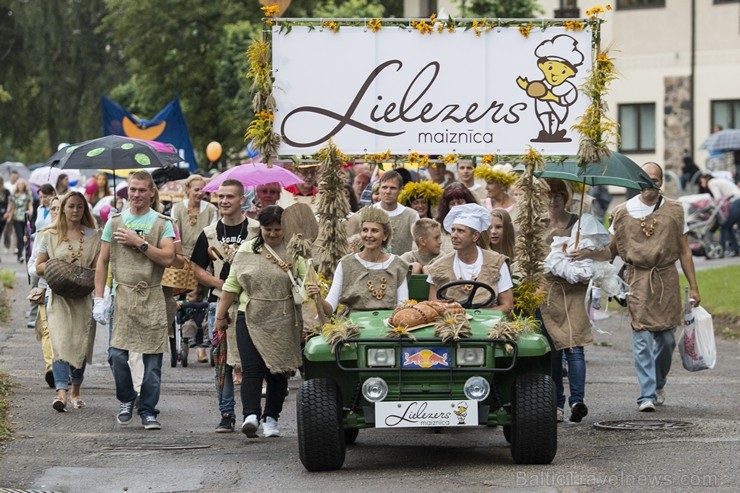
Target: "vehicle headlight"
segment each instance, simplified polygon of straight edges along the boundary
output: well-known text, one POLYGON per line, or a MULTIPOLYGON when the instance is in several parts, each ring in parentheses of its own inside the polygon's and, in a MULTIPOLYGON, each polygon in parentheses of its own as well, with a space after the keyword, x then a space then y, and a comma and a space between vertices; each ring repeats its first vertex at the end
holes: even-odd
POLYGON ((367 354, 368 366, 373 367, 391 367, 395 366, 395 348, 368 348, 367 354))
POLYGON ((388 385, 382 378, 376 377, 370 377, 362 384, 362 393, 366 400, 370 402, 379 402, 384 400, 388 394, 388 385))
POLYGON ((482 366, 485 362, 485 349, 481 347, 462 347, 458 346, 456 360, 458 366, 482 366))
POLYGON ((490 384, 486 379, 480 376, 473 376, 467 380, 464 386, 464 393, 467 398, 473 400, 481 401, 486 399, 490 392, 490 384))

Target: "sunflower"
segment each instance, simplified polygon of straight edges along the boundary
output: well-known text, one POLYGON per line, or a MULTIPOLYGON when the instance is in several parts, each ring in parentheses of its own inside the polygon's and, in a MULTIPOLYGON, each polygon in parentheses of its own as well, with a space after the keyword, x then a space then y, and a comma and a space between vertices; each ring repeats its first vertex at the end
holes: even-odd
POLYGON ((486 166, 480 166, 475 169, 474 173, 474 177, 482 179, 488 182, 494 181, 499 183, 505 187, 509 187, 518 181, 518 177, 515 173, 505 170, 501 166, 497 165, 492 167, 486 166))

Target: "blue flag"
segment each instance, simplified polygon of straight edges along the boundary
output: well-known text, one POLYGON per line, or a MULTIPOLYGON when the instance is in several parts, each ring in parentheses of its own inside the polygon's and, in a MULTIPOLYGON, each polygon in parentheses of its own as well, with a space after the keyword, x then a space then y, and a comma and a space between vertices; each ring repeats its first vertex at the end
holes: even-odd
POLYGON ((147 140, 157 141, 173 145, 177 149, 179 154, 188 163, 191 173, 197 169, 197 164, 189 135, 188 127, 180 105, 178 96, 169 103, 153 118, 149 120, 140 119, 104 95, 102 95, 102 109, 103 131, 104 135, 118 135, 147 140))

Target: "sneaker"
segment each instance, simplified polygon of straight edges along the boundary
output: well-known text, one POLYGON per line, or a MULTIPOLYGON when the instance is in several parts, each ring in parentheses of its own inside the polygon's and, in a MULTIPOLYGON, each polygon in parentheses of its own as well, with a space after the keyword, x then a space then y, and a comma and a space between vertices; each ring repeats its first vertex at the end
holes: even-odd
POLYGON ((145 430, 161 430, 161 424, 157 420, 155 416, 151 415, 144 415, 140 418, 143 426, 145 430))
POLYGON ((258 438, 257 431, 259 427, 259 422, 257 416, 254 414, 245 417, 241 430, 249 438, 258 438))
POLYGON ((229 433, 234 431, 235 425, 235 416, 227 414, 223 414, 220 422, 216 428, 216 433, 229 433))
POLYGON ((588 415, 588 409, 586 405, 582 402, 578 402, 571 406, 571 414, 569 420, 569 422, 573 423, 577 423, 581 422, 584 417, 588 415))
POLYGON ((263 423, 263 437, 279 437, 280 433, 277 420, 273 418, 268 416, 263 423))
POLYGON ((45 380, 47 384, 51 389, 55 388, 55 382, 52 370, 48 370, 45 374, 45 380))
POLYGON ((557 422, 564 422, 564 409, 562 408, 557 408, 557 422))
POLYGON ((654 412, 655 410, 655 406, 653 402, 648 400, 646 400, 639 404, 638 410, 641 412, 654 412))
POLYGON ((120 407, 119 412, 117 416, 117 422, 122 425, 127 425, 131 423, 132 417, 132 413, 134 402, 132 401, 130 402, 124 402, 120 403, 120 407))
POLYGON ((665 400, 665 389, 658 389, 656 392, 656 400, 655 405, 657 406, 661 406, 664 404, 665 400))

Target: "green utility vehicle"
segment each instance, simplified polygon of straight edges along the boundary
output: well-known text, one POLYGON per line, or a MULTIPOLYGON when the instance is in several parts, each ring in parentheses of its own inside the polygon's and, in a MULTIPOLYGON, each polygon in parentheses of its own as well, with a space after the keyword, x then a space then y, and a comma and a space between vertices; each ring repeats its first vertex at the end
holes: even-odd
MULTIPOLYGON (((309 472, 341 469, 345 459, 346 445, 354 443, 360 431, 372 428, 502 426, 505 438, 510 443, 513 460, 518 464, 547 464, 553 460, 557 449, 557 424, 555 387, 550 375, 551 357, 548 341, 541 334, 522 334, 518 341, 488 338, 489 329, 504 316, 498 311, 478 309, 489 302, 476 305, 471 302, 479 288, 494 294, 490 286, 474 281, 457 281, 444 286, 438 291, 441 299, 449 287, 468 283, 472 288, 467 299, 460 302, 470 319, 472 336, 456 342, 442 343, 431 326, 414 331, 415 340, 385 338, 390 311, 353 312, 350 319, 361 328, 361 336, 349 340, 342 350, 334 353, 322 335, 307 340, 304 352, 304 379, 297 397, 297 420, 300 460, 309 472)), ((424 276, 411 276, 409 297, 419 300, 427 299, 428 291, 424 276)))

